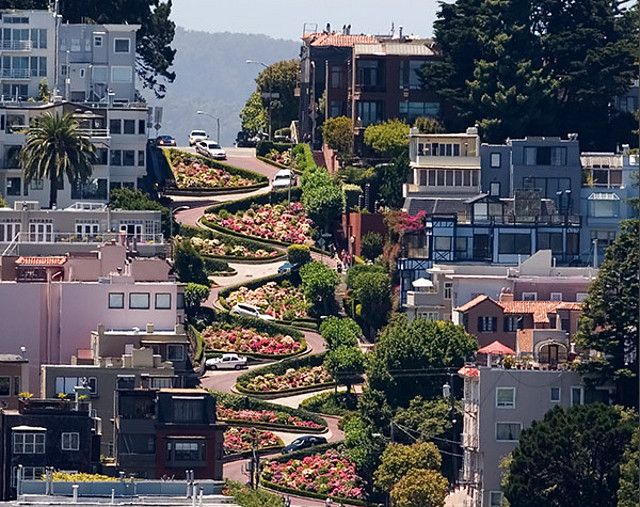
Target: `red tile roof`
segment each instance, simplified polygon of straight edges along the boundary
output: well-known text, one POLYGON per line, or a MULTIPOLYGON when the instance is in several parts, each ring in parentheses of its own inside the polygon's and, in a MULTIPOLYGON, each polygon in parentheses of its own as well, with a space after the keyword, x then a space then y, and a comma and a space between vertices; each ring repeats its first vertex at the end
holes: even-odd
POLYGON ((485 295, 481 295, 468 302, 462 306, 457 308, 457 311, 461 312, 465 312, 472 308, 478 304, 486 300, 491 299, 487 296, 485 295))
POLYGON ((477 368, 465 366, 460 369, 459 369, 457 373, 462 376, 473 377, 479 377, 479 372, 478 368, 477 368))
POLYGON ((521 315, 526 314, 532 314, 534 323, 545 323, 549 321, 548 314, 553 313, 557 313, 557 310, 569 310, 580 311, 583 303, 573 302, 541 301, 495 301, 485 295, 481 295, 457 309, 457 311, 464 313, 487 299, 502 307, 505 314, 521 315))
POLYGON ((312 33, 304 35, 303 40, 308 41, 311 46, 327 46, 352 47, 356 44, 374 44, 378 42, 377 38, 375 36, 367 35, 345 35, 341 33, 312 33))
POLYGON ((22 256, 15 261, 15 264, 25 266, 61 266, 66 262, 67 258, 63 256, 30 256, 26 257, 22 256))

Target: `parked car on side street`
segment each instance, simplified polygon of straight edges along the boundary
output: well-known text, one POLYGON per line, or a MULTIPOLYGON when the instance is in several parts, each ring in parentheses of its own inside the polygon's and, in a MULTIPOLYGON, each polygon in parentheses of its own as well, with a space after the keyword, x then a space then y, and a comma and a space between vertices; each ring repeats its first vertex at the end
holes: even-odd
POLYGON ((159 146, 163 147, 168 146, 176 146, 176 142, 174 138, 172 136, 168 135, 162 135, 157 137, 156 141, 156 145, 159 146))
POLYGON ((285 262, 283 265, 278 268, 278 273, 281 274, 288 273, 294 271, 298 271, 300 266, 296 263, 285 262))
POLYGON ((189 135, 189 144, 190 146, 194 146, 197 142, 202 141, 208 139, 208 136, 205 130, 192 130, 189 135))
POLYGON ((224 354, 220 357, 217 357, 206 360, 206 367, 209 369, 237 369, 235 370, 241 369, 247 367, 247 358, 236 354, 224 354))
POLYGON ((237 147, 256 147, 257 143, 258 143, 259 139, 258 137, 251 137, 248 132, 240 131, 237 134, 235 143, 237 147))
POLYGON ((296 439, 290 444, 282 448, 281 453, 286 454, 299 450, 327 443, 327 439, 321 436, 317 436, 307 435, 308 436, 303 436, 296 439))
POLYGON ((282 169, 276 173, 272 181, 272 187, 274 190, 285 189, 296 185, 296 178, 295 174, 292 170, 286 169, 282 169))
POLYGON ((205 140, 196 143, 196 152, 206 157, 207 157, 219 160, 226 160, 227 156, 225 150, 217 143, 213 141, 205 140))
POLYGON ((255 306, 248 304, 244 303, 240 303, 233 306, 230 313, 245 316, 252 317, 261 319, 262 320, 273 321, 276 319, 272 316, 267 314, 262 313, 260 309, 255 306))

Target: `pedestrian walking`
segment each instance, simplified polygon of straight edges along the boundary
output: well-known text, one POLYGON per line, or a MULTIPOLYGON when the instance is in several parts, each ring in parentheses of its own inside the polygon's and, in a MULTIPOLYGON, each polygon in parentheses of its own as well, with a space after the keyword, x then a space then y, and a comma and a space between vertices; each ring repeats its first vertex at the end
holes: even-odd
POLYGON ((287 495, 285 499, 285 507, 290 507, 291 505, 291 500, 289 496, 287 495))
POLYGON ((332 507, 332 501, 330 497, 327 497, 327 498, 325 502, 325 507, 332 507))

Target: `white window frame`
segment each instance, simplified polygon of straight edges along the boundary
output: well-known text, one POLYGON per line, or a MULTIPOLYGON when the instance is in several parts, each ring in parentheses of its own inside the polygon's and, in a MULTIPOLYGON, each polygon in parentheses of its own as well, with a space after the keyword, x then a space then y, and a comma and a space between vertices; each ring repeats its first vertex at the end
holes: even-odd
POLYGON ((583 302, 586 298, 588 295, 588 293, 584 293, 578 292, 580 293, 576 293, 576 302, 583 302))
POLYGON ((514 421, 500 421, 495 423, 495 433, 496 441, 499 442, 518 442, 519 440, 520 439, 512 440, 506 440, 498 439, 498 426, 502 424, 503 425, 519 425, 520 427, 520 434, 521 434, 523 426, 522 422, 514 421))
POLYGON ((490 154, 490 168, 500 168, 501 166, 501 153, 499 152, 493 152, 491 153, 490 154), (497 158, 497 164, 495 161, 497 158))
POLYGON ((61 435, 61 449, 64 451, 79 451, 80 447, 80 436, 79 432, 63 432, 61 435))
POLYGON ((570 394, 571 392, 570 406, 583 405, 584 405, 584 397, 585 393, 584 388, 583 386, 571 386, 571 389, 570 394), (580 391, 580 398, 579 403, 574 403, 574 390, 577 390, 576 389, 580 391))
POLYGON ((562 394, 561 391, 561 387, 553 386, 551 386, 550 389, 549 395, 549 399, 551 403, 560 403, 562 394), (557 399, 554 399, 553 394, 553 390, 557 388, 558 395, 557 399))
POLYGON ((495 398, 496 408, 503 409, 516 409, 516 388, 512 386, 497 386, 496 389, 496 394, 495 398), (512 400, 510 404, 500 404, 499 399, 499 391, 512 391, 512 400))
POLYGON ((45 432, 27 432, 23 431, 13 433, 13 454, 45 454, 46 435, 45 432))
POLYGON ((453 283, 451 282, 445 282, 444 285, 444 299, 446 300, 450 300, 452 299, 453 287, 453 283))
POLYGON ((563 297, 563 293, 561 292, 551 292, 550 295, 550 301, 556 301, 561 302, 563 297))
POLYGON ((490 491, 489 494, 489 507, 501 507, 502 505, 503 497, 503 493, 500 491, 490 491), (495 502, 496 496, 497 496, 498 503, 495 502))
POLYGON ((523 292, 522 295, 522 300, 525 301, 536 301, 538 300, 538 296, 537 292, 529 291, 531 292, 523 292))
POLYGON ((103 46, 104 38, 103 34, 94 34, 93 37, 93 43, 94 47, 101 47, 103 46))
POLYGON ((427 320, 436 321, 440 320, 438 312, 431 311, 427 311, 425 312, 418 312, 418 314, 417 314, 419 318, 423 318, 427 320))
POLYGON ((117 37, 114 39, 113 52, 116 54, 127 54, 131 53, 131 39, 129 38, 117 37), (120 41, 126 41, 127 43, 127 51, 118 51, 116 50, 117 42, 120 41))
MULTIPOLYGON (((40 480, 45 473, 45 467, 41 466, 23 466, 22 469, 23 476, 23 480, 40 480)), ((17 487, 17 482, 18 466, 14 466, 12 472, 11 480, 13 488, 17 487)))

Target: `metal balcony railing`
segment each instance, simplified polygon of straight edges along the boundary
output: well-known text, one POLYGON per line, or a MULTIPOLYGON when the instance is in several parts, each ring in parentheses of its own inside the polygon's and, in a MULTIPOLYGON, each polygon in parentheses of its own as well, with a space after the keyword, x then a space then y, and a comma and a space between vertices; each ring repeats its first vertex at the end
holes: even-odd
POLYGON ((15 40, 4 40, 0 42, 0 51, 32 51, 32 42, 29 40, 25 41, 15 40))
POLYGON ((0 77, 4 78, 17 79, 31 79, 31 73, 30 69, 0 69, 0 77))

